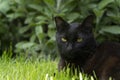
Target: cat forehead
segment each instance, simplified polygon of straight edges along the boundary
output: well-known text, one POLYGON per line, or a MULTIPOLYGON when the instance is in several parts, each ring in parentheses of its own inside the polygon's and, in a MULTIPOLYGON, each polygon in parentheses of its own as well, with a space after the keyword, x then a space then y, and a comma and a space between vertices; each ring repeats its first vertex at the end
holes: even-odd
POLYGON ((70 26, 75 28, 81 25, 79 24, 81 23, 71 23, 70 26))
POLYGON ((80 25, 80 23, 71 23, 69 29, 70 32, 76 32, 74 31, 78 30, 78 28, 80 25))

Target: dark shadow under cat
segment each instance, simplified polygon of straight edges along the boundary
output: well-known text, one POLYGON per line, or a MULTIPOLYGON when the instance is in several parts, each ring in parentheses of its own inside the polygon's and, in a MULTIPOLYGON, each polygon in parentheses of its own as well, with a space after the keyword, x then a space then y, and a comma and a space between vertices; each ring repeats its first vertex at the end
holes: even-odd
POLYGON ((69 63, 69 67, 71 68, 73 64, 76 68, 78 68, 83 72, 87 74, 93 75, 93 70, 95 73, 99 80, 108 80, 109 77, 111 77, 115 80, 120 80, 120 43, 112 42, 105 42, 99 45, 96 44, 96 41, 94 37, 92 29, 93 29, 93 21, 94 17, 91 15, 86 18, 85 19, 81 24, 77 23, 74 23, 70 24, 64 20, 60 17, 55 17, 56 28, 57 30, 56 35, 56 39, 58 47, 58 48, 60 55, 60 60, 58 66, 59 71, 63 69, 64 68, 66 68, 69 63))

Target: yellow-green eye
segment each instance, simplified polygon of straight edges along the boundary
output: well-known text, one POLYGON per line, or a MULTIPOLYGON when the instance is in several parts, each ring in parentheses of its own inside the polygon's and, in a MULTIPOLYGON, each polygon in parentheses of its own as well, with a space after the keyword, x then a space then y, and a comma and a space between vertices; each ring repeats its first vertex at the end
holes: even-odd
POLYGON ((62 37, 62 39, 61 37, 62 42, 67 42, 67 39, 66 39, 62 37))
POLYGON ((82 42, 83 39, 82 38, 78 38, 77 41, 78 42, 82 42))

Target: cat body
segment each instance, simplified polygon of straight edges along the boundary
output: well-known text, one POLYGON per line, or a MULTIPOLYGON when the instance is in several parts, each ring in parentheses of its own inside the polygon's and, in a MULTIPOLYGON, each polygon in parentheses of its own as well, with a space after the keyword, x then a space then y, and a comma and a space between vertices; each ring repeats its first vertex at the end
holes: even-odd
POLYGON ((118 43, 116 43, 106 42, 99 45, 97 45, 96 41, 93 34, 92 29, 93 16, 88 16, 81 24, 77 23, 68 24, 70 23, 68 23, 60 17, 55 17, 56 26, 57 30, 56 35, 56 39, 58 47, 58 49, 60 53, 60 60, 58 65, 58 69, 59 71, 65 68, 69 65, 69 67, 71 67, 73 66, 81 71, 82 71, 85 73, 93 75, 93 71, 95 72, 97 77, 101 80, 108 80, 108 79, 110 76, 114 78, 116 80, 120 80, 120 44, 118 43))

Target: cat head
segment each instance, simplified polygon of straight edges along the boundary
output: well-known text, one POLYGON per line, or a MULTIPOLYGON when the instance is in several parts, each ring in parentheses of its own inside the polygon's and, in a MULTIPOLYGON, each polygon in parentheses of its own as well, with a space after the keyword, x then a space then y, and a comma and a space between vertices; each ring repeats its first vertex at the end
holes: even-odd
POLYGON ((56 36, 56 40, 58 45, 58 50, 59 48, 60 54, 64 57, 69 57, 73 58, 71 57, 75 58, 75 56, 82 55, 78 52, 83 51, 84 51, 85 48, 89 48, 89 45, 91 49, 92 45, 92 44, 94 41, 93 33, 92 32, 93 27, 92 23, 93 25, 94 16, 90 15, 91 16, 86 17, 83 21, 82 23, 71 23, 71 24, 66 21, 60 17, 55 17, 56 28, 57 30, 56 36))

